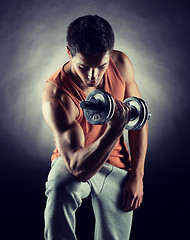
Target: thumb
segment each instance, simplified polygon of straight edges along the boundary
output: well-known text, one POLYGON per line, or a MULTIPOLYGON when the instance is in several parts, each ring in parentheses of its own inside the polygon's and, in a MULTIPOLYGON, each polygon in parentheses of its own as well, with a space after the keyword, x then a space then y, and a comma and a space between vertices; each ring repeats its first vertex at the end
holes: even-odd
POLYGON ((124 190, 122 193, 122 208, 124 208, 126 204, 127 196, 127 194, 124 190))

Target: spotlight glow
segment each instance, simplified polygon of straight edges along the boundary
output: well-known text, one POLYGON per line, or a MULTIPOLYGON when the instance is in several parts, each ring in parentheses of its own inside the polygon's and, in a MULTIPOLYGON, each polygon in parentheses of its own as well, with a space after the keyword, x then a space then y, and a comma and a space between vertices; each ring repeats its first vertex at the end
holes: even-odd
MULTIPOLYGON (((5 132, 7 142, 14 142, 15 147, 22 149, 30 155, 38 155, 45 159, 50 155, 54 145, 52 134, 45 122, 42 116, 41 109, 41 98, 46 79, 56 70, 64 64, 68 59, 65 48, 66 44, 66 30, 69 23, 77 17, 86 14, 97 14, 107 19, 113 27, 116 37, 115 49, 121 50, 127 54, 132 62, 134 67, 137 83, 141 92, 142 97, 146 100, 151 111, 152 117, 149 123, 149 137, 155 146, 160 145, 160 139, 164 139, 164 142, 169 141, 171 131, 173 136, 176 130, 180 105, 178 98, 185 102, 187 97, 184 93, 179 81, 182 70, 180 67, 179 58, 182 54, 180 48, 174 40, 172 33, 175 32, 175 36, 179 39, 180 33, 176 33, 174 27, 172 30, 170 22, 164 12, 159 15, 153 15, 151 10, 147 5, 147 9, 135 6, 136 12, 132 3, 116 3, 108 5, 101 1, 101 9, 99 8, 100 2, 88 1, 88 4, 83 4, 83 10, 77 7, 72 9, 72 15, 70 9, 70 5, 62 1, 57 1, 55 5, 47 1, 45 8, 41 2, 34 4, 27 3, 27 11, 23 11, 24 6, 19 4, 15 13, 15 6, 9 5, 9 13, 4 16, 6 20, 6 24, 2 26, 3 35, 2 40, 4 48, 1 49, 1 54, 4 58, 0 66, 2 77, 6 81, 1 81, 2 95, 2 104, 1 125, 5 132), (168 125, 167 123, 168 119, 173 119, 168 125), (142 13, 147 11, 147 15, 142 13), (20 16, 16 18, 16 13, 20 16)), ((175 24, 181 26, 179 22, 175 21, 175 24)), ((74 6, 77 1, 72 1, 74 6)))

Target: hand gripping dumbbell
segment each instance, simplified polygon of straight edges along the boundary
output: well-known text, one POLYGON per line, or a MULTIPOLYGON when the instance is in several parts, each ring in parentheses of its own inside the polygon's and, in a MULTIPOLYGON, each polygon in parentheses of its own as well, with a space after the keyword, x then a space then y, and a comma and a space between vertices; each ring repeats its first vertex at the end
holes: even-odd
MULTIPOLYGON (((96 90, 92 91, 87 97, 85 101, 81 101, 79 106, 83 109, 86 120, 90 123, 94 125, 101 125, 105 124, 110 121, 110 120, 113 116, 115 109, 115 102, 112 96, 107 92, 100 90, 96 90)), ((135 97, 130 97, 126 99, 125 99, 123 103, 124 103, 130 108, 129 117, 129 122, 126 124, 125 129, 130 130, 138 130, 142 128, 146 122, 146 121, 150 119, 151 114, 150 113, 147 105, 143 99, 135 97)))

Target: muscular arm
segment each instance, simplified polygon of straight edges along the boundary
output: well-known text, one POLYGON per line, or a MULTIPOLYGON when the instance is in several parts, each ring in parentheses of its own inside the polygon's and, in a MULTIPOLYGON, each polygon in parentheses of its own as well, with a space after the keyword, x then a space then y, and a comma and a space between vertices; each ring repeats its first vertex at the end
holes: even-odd
MULTIPOLYGON (((71 99, 65 94, 60 97, 60 95, 52 84, 47 84, 46 88, 43 94, 42 104, 42 108, 43 114, 45 119, 52 131, 57 145, 58 150, 64 160, 66 165, 69 172, 76 177, 81 181, 86 181, 92 177, 96 172, 98 172, 103 165, 106 161, 113 149, 115 144, 122 133, 125 125, 126 118, 126 114, 122 114, 120 115, 116 113, 112 122, 108 126, 105 132, 98 140, 91 144, 85 146, 85 140, 83 131, 81 127, 76 120, 77 115, 77 111, 75 106, 71 99), (119 128, 114 125, 114 121, 118 123, 118 119, 122 123, 119 128)), ((124 111, 123 106, 118 102, 117 107, 120 111, 124 111)))
MULTIPOLYGON (((141 129, 137 131, 130 131, 128 132, 130 151, 131 151, 132 163, 131 175, 138 175, 142 177, 143 177, 144 171, 144 163, 147 149, 148 133, 148 127, 146 123, 145 126, 141 129)), ((128 57, 124 54, 120 52, 116 52, 117 56, 115 62, 119 70, 125 81, 126 86, 125 89, 125 98, 131 97, 132 96, 141 97, 139 90, 135 81, 134 72, 132 65, 128 57)))
MULTIPOLYGON (((130 177, 128 181, 125 185, 123 189, 123 205, 124 211, 130 211, 140 206, 143 196, 143 186, 144 166, 147 149, 148 135, 148 123, 143 128, 137 131, 129 131, 128 133, 129 143, 131 155, 131 172, 130 177)), ((130 61, 126 55, 120 52, 117 52, 116 64, 121 74, 125 80, 126 87, 125 90, 125 98, 133 96, 141 97, 139 90, 135 81, 134 72, 132 65, 130 61)))
MULTIPOLYGON (((136 176, 140 178, 143 178, 144 174, 144 166, 147 149, 148 137, 148 124, 146 123, 144 127, 141 129, 137 131, 129 131, 128 133, 129 143, 131 155, 132 162, 130 163, 132 164, 131 171, 131 176, 136 176)), ((126 78, 126 81, 125 98, 133 96, 140 97, 141 97, 140 93, 134 78, 134 72, 131 63, 127 61, 127 65, 129 65, 126 78)))

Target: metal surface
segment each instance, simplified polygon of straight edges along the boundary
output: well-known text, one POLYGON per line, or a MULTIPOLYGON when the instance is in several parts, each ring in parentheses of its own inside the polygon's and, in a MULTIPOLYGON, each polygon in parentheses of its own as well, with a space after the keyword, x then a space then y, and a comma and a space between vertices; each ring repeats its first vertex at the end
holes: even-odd
MULTIPOLYGON (((101 125, 105 124, 110 121, 114 113, 115 107, 115 102, 112 96, 108 93, 104 91, 100 90, 94 90, 87 96, 86 100, 80 103, 80 107, 83 109, 86 120, 90 123, 94 125, 101 125)), ((149 120, 151 115, 150 114, 148 107, 146 103, 143 99, 135 97, 130 97, 126 99, 125 98, 124 103, 127 104, 130 108, 130 119, 128 123, 126 124, 125 129, 130 130, 138 130, 142 128, 145 124, 147 120, 149 120)))
POLYGON ((80 103, 80 107, 83 109, 86 120, 90 123, 94 125, 101 125, 105 124, 112 118, 114 111, 115 107, 115 103, 111 95, 108 93, 104 91, 100 90, 94 90, 94 91, 90 93, 87 97, 85 101, 83 101, 80 103))

